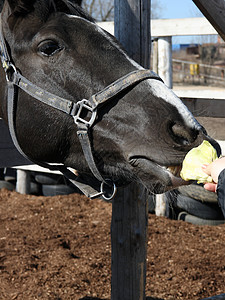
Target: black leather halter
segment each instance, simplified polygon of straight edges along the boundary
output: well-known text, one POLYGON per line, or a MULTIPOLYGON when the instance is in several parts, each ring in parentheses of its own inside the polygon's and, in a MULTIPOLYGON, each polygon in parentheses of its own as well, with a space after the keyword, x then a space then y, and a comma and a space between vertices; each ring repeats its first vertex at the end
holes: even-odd
POLYGON ((92 96, 88 100, 84 99, 76 103, 48 92, 45 90, 35 85, 23 76, 22 76, 13 63, 7 49, 2 29, 1 18, 0 19, 0 54, 3 68, 6 74, 6 79, 8 87, 8 97, 7 101, 8 117, 8 123, 11 136, 14 143, 19 152, 26 158, 34 163, 51 170, 59 170, 87 196, 91 198, 94 198, 102 196, 105 200, 110 200, 114 197, 116 190, 116 186, 111 180, 103 178, 96 165, 92 152, 89 136, 89 131, 96 119, 99 107, 130 87, 146 79, 154 79, 162 81, 160 77, 152 71, 143 69, 134 71, 122 77, 92 96), (16 105, 18 96, 18 87, 34 98, 48 105, 69 115, 74 118, 74 121, 78 128, 77 134, 81 144, 85 158, 88 164, 90 169, 97 180, 101 183, 99 192, 88 183, 88 184, 79 176, 77 176, 63 165, 54 165, 44 162, 36 161, 28 157, 21 148, 16 137, 15 124, 16 105), (88 111, 91 116, 88 120, 82 118, 82 113, 84 110, 88 111), (110 196, 107 196, 105 192, 107 186, 111 186, 112 191, 110 196))

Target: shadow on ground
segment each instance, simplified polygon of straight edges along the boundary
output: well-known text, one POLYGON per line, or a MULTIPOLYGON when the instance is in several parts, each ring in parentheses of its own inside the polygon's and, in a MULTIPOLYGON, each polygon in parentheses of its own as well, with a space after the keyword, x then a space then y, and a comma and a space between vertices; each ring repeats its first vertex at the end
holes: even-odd
MULTIPOLYGON (((81 300, 110 300, 108 299, 104 299, 89 297, 85 297, 83 298, 78 299, 81 300)), ((161 298, 158 298, 146 297, 146 300, 165 300, 161 298)))
POLYGON ((146 300, 165 300, 161 298, 160 298, 146 297, 146 300))
MULTIPOLYGON (((97 298, 93 297, 95 298, 91 297, 86 297, 78 299, 81 300, 108 300, 110 299, 105 299, 97 298)), ((150 300, 151 300, 151 299, 150 298, 150 300)))

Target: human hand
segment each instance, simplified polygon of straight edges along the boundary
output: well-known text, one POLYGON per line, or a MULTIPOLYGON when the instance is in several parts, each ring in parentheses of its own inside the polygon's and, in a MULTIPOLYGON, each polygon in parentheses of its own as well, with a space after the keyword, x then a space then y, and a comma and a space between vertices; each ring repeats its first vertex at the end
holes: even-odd
POLYGON ((213 192, 217 192, 216 191, 218 180, 219 175, 222 170, 225 169, 225 157, 219 158, 221 159, 216 160, 210 164, 208 165, 204 165, 202 166, 202 170, 208 175, 212 177, 213 181, 212 183, 206 183, 204 186, 205 189, 213 192))

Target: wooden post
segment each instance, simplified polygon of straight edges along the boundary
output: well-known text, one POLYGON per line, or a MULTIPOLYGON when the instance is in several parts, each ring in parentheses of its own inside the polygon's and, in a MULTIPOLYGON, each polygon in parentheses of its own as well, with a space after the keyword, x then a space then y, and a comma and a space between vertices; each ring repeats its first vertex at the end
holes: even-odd
POLYGON ((29 194, 30 192, 30 172, 28 171, 21 170, 17 170, 17 178, 16 187, 16 191, 21 194, 29 194))
POLYGON ((150 30, 150 14, 151 0, 114 0, 114 7, 115 15, 114 24, 115 36, 120 42, 132 58, 146 68, 150 68, 150 57, 151 45, 150 41, 151 37, 150 30))
POLYGON ((208 1, 202 0, 192 0, 204 15, 217 31, 219 34, 223 39, 225 42, 225 1, 223 0, 212 0, 208 1))
POLYGON ((153 42, 153 63, 152 68, 154 72, 158 74, 158 39, 155 39, 153 42))
POLYGON ((147 235, 148 214, 146 207, 146 194, 144 189, 141 185, 130 184, 132 185, 118 191, 118 194, 113 201, 112 210, 112 231, 111 235, 112 249, 112 279, 111 284, 112 288, 111 295, 111 300, 145 300, 146 268, 147 235))
POLYGON ((166 85, 170 88, 172 88, 172 37, 170 36, 166 37, 160 37, 158 40, 158 72, 159 76, 163 79, 166 85))
MULTIPOLYGON (((133 183, 129 187, 119 190, 117 197, 113 200, 112 211, 111 238, 112 244, 112 285, 111 300, 145 300, 146 266, 147 238, 147 222, 148 220, 146 196, 142 186, 133 183)), ((150 0, 114 0, 115 14, 115 35, 132 58, 146 68, 150 68, 150 0)))
POLYGON ((182 82, 184 82, 185 76, 185 64, 183 63, 181 63, 181 76, 182 82))

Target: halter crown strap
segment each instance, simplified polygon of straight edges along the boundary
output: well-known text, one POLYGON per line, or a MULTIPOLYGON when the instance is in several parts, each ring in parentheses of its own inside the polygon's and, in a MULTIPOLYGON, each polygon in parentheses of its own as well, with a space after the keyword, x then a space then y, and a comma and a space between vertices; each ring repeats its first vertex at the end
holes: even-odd
POLYGON ((150 70, 142 69, 144 70, 136 70, 127 74, 124 76, 120 78, 105 88, 101 91, 92 96, 89 101, 91 102, 93 108, 95 108, 99 105, 113 98, 123 91, 132 86, 146 79, 155 79, 161 81, 163 80, 154 72, 150 70))

